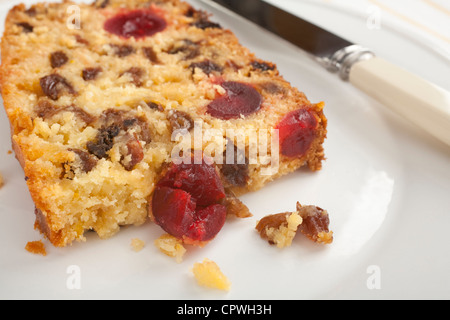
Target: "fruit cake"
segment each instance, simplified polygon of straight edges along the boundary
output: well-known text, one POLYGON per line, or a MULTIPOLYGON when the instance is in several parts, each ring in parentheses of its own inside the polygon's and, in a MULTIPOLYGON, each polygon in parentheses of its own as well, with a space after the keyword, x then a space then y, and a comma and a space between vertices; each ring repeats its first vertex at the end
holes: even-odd
POLYGON ((99 0, 89 5, 67 1, 60 3, 41 3, 30 6, 18 5, 9 11, 1 46, 0 86, 6 112, 10 121, 13 149, 23 169, 29 190, 36 207, 36 228, 46 236, 53 245, 60 247, 85 239, 85 231, 93 230, 103 239, 113 236, 123 225, 139 225, 150 219, 172 235, 188 243, 201 243, 213 239, 225 222, 226 215, 232 212, 239 216, 242 206, 236 196, 259 189, 269 182, 307 165, 311 170, 319 170, 324 156, 322 145, 326 136, 327 120, 323 113, 324 103, 312 103, 280 75, 275 64, 258 58, 240 43, 233 33, 212 20, 207 13, 179 0, 99 0))

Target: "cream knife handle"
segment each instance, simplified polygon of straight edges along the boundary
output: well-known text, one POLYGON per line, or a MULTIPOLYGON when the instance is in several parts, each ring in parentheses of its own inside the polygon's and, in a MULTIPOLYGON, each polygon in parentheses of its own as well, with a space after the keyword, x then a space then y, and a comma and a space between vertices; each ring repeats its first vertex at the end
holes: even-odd
POLYGON ((445 90, 378 57, 375 57, 370 59, 356 62, 350 69, 349 80, 352 84, 413 123, 425 130, 443 142, 450 146, 450 92, 445 90))

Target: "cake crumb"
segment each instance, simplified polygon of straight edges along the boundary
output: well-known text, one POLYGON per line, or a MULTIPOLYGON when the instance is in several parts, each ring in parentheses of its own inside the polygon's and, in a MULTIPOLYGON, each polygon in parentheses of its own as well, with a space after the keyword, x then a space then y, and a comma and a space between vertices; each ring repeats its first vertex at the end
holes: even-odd
POLYGON ((160 251, 169 256, 175 258, 177 263, 181 263, 184 255, 186 253, 186 249, 183 245, 182 241, 169 234, 164 234, 159 238, 155 241, 155 245, 160 251))
POLYGON ((297 211, 292 213, 284 213, 276 215, 267 216, 258 222, 257 229, 260 233, 261 237, 267 239, 270 243, 275 245, 279 248, 283 248, 291 246, 294 238, 297 232, 298 227, 302 224, 303 220, 297 211))
POLYGON ((32 241, 27 243, 25 249, 29 252, 35 254, 40 254, 44 256, 48 255, 47 254, 46 249, 44 243, 40 240, 38 241, 32 241))
POLYGON ((2 175, 0 172, 0 188, 4 186, 4 180, 2 175))
POLYGON ((320 207, 314 206, 304 206, 297 202, 297 210, 303 219, 304 220, 303 224, 299 228, 300 232, 305 235, 309 239, 317 243, 326 244, 331 244, 333 241, 333 231, 330 231, 329 228, 330 221, 328 212, 320 207))
POLYGON ((140 252, 145 246, 145 242, 142 240, 137 238, 133 238, 131 241, 131 246, 134 252, 140 252))
POLYGON ((333 232, 329 230, 329 224, 330 222, 328 212, 316 206, 303 206, 297 202, 296 212, 290 213, 291 212, 269 215, 258 221, 256 228, 262 238, 268 240, 269 243, 275 245, 280 248, 291 246, 292 242, 298 231, 312 241, 322 244, 331 244, 333 241, 333 232))
POLYGON ((195 263, 192 271, 197 282, 200 286, 227 291, 230 291, 231 283, 228 279, 222 272, 218 266, 214 261, 205 258, 202 263, 195 263))

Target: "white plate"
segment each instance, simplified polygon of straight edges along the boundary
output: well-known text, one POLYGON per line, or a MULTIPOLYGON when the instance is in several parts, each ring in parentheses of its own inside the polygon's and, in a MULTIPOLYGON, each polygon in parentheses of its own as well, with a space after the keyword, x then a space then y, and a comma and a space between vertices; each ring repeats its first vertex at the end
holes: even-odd
MULTIPOLYGON (((150 223, 140 227, 126 227, 117 236, 105 241, 99 240, 95 234, 89 234, 87 243, 77 243, 65 249, 54 248, 46 241, 48 253, 46 257, 30 254, 24 250, 25 243, 42 238, 33 228, 34 207, 27 190, 23 174, 13 155, 7 153, 10 148, 9 126, 4 111, 0 111, 0 171, 6 180, 0 194, 0 299, 300 299, 345 299, 450 298, 450 268, 449 243, 447 234, 450 223, 450 152, 448 148, 428 137, 336 77, 323 70, 298 49, 246 22, 222 11, 192 0, 194 6, 212 11, 217 21, 234 31, 242 41, 262 58, 276 62, 282 74, 314 102, 325 101, 329 125, 329 137, 325 144, 327 160, 321 172, 313 173, 303 170, 271 184, 262 190, 242 198, 254 214, 254 218, 229 221, 215 240, 204 248, 189 251, 181 264, 160 253, 152 243, 163 231, 150 223), (260 238, 254 229, 257 220, 266 215, 294 209, 296 201, 321 206, 329 211, 336 242, 326 247, 314 244, 301 237, 296 238, 292 246, 283 250, 270 246, 260 238), (193 264, 206 258, 214 260, 233 284, 229 293, 198 287, 191 272, 193 264), (148 245, 137 254, 130 249, 131 238, 142 238, 148 245), (80 288, 72 288, 74 271, 79 271, 80 288)), ((387 57, 394 55, 389 48, 394 43, 405 43, 412 48, 419 46, 389 29, 381 29, 377 37, 361 39, 387 57)), ((404 59, 406 65, 426 56, 428 62, 417 66, 437 73, 450 67, 431 51, 419 48, 404 59)), ((361 33, 356 31, 355 24, 362 23, 356 16, 347 16, 346 27, 340 27, 339 32, 345 32, 350 39, 361 38, 361 33)), ((327 24, 339 23, 344 13, 337 11, 333 22, 333 12, 322 6, 321 11, 327 15, 327 24)), ((12 1, 0 6, 2 20, 12 1)), ((305 3, 300 9, 315 10, 312 4, 305 3)))

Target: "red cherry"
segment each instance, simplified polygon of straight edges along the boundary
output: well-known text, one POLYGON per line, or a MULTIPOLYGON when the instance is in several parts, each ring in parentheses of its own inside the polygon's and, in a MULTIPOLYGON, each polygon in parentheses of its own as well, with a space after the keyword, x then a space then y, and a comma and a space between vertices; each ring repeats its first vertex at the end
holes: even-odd
POLYGON ((195 220, 189 229, 184 238, 203 241, 208 241, 213 239, 217 235, 224 225, 226 220, 227 208, 223 205, 219 204, 215 204, 210 206, 206 208, 197 210, 195 214, 195 220))
POLYGON ((182 163, 178 165, 173 164, 162 179, 158 182, 158 186, 164 186, 183 190, 189 193, 196 201, 197 205, 205 207, 216 203, 225 197, 225 191, 219 175, 218 175, 215 167, 204 162, 200 164, 188 164, 182 163))
POLYGON ((318 124, 317 120, 312 112, 306 109, 301 109, 288 113, 276 127, 279 131, 279 137, 281 153, 285 156, 290 157, 301 157, 307 152, 316 136, 315 130, 318 124))
POLYGON ((157 187, 154 192, 152 203, 153 215, 157 224, 161 226, 165 231, 174 236, 180 238, 185 235, 191 224, 193 224, 196 205, 190 194, 182 190, 167 188, 169 187, 157 187))
POLYGON ((237 82, 224 82, 221 86, 226 90, 226 94, 212 101, 207 107, 207 113, 217 118, 225 120, 236 118, 238 118, 242 115, 247 116, 256 112, 261 108, 262 101, 262 97, 258 91, 255 88, 248 84, 237 82))
POLYGON ((225 206, 219 203, 226 196, 225 191, 215 167, 204 162, 200 164, 187 164, 171 165, 163 177, 158 183, 153 195, 152 202, 152 212, 155 222, 163 228, 168 233, 189 243, 194 243, 208 241, 214 238, 222 228, 225 222, 227 211, 225 206))
POLYGON ((165 19, 157 15, 152 10, 134 10, 116 15, 105 22, 104 29, 109 32, 125 38, 135 37, 136 38, 141 38, 153 35, 165 29, 167 25, 165 19))

